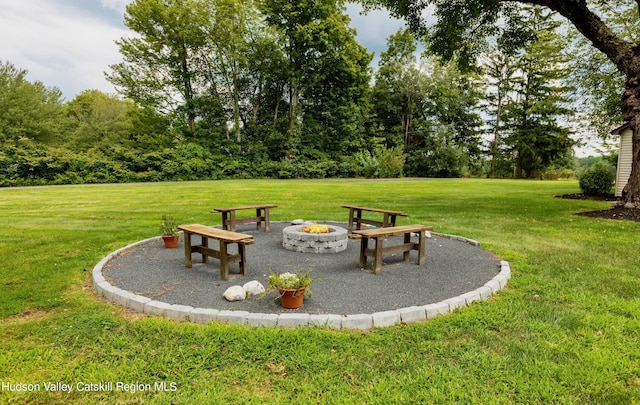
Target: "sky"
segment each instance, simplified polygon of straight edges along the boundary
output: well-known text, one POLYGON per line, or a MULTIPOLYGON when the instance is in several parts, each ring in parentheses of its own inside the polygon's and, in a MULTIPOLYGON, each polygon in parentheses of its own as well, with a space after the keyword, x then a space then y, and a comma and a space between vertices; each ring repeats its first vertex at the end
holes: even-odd
MULTIPOLYGON (((40 81, 47 87, 58 87, 63 93, 65 100, 69 101, 84 90, 95 89, 113 95, 116 89, 105 79, 104 72, 109 72, 109 66, 121 62, 122 58, 114 41, 134 34, 123 25, 123 17, 126 5, 133 0, 0 0, 0 61, 10 61, 16 68, 28 71, 27 80, 32 82, 40 81)), ((351 26, 357 30, 357 40, 377 55, 386 48, 386 38, 403 26, 403 22, 392 18, 385 11, 372 11, 365 16, 360 15, 361 7, 350 3, 346 9, 352 20, 351 26)))

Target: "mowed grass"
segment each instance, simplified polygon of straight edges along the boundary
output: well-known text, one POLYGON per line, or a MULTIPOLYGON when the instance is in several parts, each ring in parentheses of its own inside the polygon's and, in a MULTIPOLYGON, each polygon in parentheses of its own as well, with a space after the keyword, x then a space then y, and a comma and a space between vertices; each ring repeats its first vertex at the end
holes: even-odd
POLYGON ((256 180, 0 189, 0 272, 0 403, 122 403, 186 404, 201 403, 353 403, 360 404, 427 403, 501 404, 544 403, 610 404, 640 403, 640 223, 576 217, 575 212, 607 208, 609 203, 560 199, 553 196, 578 192, 577 182, 543 182, 496 180, 401 180, 381 181, 292 181, 256 180), (511 264, 512 276, 507 288, 486 301, 422 323, 365 331, 334 330, 319 328, 280 329, 216 324, 198 325, 142 316, 108 303, 94 293, 90 279, 91 268, 107 254, 130 243, 157 235, 162 214, 171 213, 182 223, 219 224, 220 216, 210 212, 213 207, 260 202, 278 204, 271 217, 276 222, 297 218, 346 221, 348 212, 339 205, 349 203, 402 210, 411 214, 399 222, 432 225, 437 232, 461 235, 475 240, 511 264), (44 383, 72 384, 71 393, 47 391, 44 383))

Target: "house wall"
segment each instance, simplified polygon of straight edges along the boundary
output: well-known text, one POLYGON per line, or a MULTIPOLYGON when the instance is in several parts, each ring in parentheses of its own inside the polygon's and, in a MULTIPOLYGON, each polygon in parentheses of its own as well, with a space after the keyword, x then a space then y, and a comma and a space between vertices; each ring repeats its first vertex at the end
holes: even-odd
POLYGON ((627 128, 620 132, 620 144, 617 169, 615 193, 616 196, 621 196, 623 189, 627 183, 631 173, 632 161, 632 132, 630 128, 627 128))

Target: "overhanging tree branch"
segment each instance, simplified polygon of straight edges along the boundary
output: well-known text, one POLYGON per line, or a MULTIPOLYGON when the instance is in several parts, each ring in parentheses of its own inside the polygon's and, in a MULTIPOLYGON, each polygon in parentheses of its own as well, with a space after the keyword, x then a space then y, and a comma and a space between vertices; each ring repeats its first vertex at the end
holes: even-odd
MULTIPOLYGON (((634 44, 624 40, 617 35, 603 22, 601 18, 589 9, 585 0, 572 1, 560 0, 500 0, 503 2, 516 2, 524 4, 532 4, 546 7, 558 13, 569 20, 583 36, 589 40, 593 45, 607 56, 616 66, 621 72, 628 76, 630 72, 630 61, 633 56, 633 50, 634 44)), ((640 0, 635 1, 640 5, 640 0)))
MULTIPOLYGON (((614 25, 609 25, 598 16, 590 7, 594 8, 596 4, 605 5, 605 0, 519 0, 469 0, 465 1, 435 0, 360 0, 367 8, 383 7, 389 9, 394 16, 405 18, 411 28, 424 36, 433 51, 447 58, 457 56, 464 62, 475 56, 472 50, 467 51, 464 39, 471 29, 479 31, 474 24, 481 21, 486 8, 502 14, 507 22, 515 23, 513 33, 503 29, 503 34, 521 35, 528 29, 517 22, 518 10, 510 9, 509 5, 532 5, 541 6, 556 12, 567 19, 592 45, 606 56, 626 78, 622 100, 622 115, 633 130, 632 167, 630 178, 622 194, 625 205, 640 208, 640 44, 625 40, 623 36, 614 32, 614 25), (427 22, 421 13, 432 7, 438 19, 433 30, 426 29, 427 22)), ((625 6, 636 5, 640 12, 640 0, 628 1, 618 3, 625 6)), ((484 38, 492 30, 488 29, 472 41, 481 44, 484 38)))

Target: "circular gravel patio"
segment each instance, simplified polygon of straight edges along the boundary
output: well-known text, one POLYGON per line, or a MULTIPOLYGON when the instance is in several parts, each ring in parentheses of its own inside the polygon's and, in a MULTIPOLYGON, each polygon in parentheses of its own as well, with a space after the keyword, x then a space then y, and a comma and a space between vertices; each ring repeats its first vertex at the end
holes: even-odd
MULTIPOLYGON (((208 264, 200 264, 200 255, 193 254, 194 264, 192 268, 185 268, 182 236, 178 249, 165 249, 160 238, 153 238, 130 245, 110 254, 93 268, 93 284, 99 292, 114 303, 151 315, 163 316, 177 320, 204 323, 212 321, 259 326, 276 326, 291 327, 309 325, 324 325, 336 328, 366 329, 420 321, 464 307, 474 301, 486 299, 505 286, 510 276, 510 265, 479 246, 478 242, 461 237, 432 233, 426 244, 426 263, 421 266, 417 265, 417 252, 412 251, 409 262, 402 261, 402 255, 385 257, 383 270, 377 275, 359 268, 359 240, 349 240, 346 251, 330 254, 303 253, 285 249, 282 245, 282 231, 290 223, 272 223, 270 234, 249 225, 240 227, 235 231, 254 235, 255 244, 247 246, 247 276, 238 275, 227 281, 221 280, 218 260, 210 258, 208 264), (229 302, 222 297, 228 287, 256 280, 267 286, 267 275, 274 271, 283 271, 310 270, 315 283, 311 286, 313 294, 306 298, 302 308, 287 311, 280 306, 277 292, 264 296, 250 297, 243 301, 229 302)), ((346 227, 346 223, 322 222, 331 225, 346 227)), ((231 274, 238 271, 237 264, 229 266, 231 274)), ((384 245, 393 245, 395 238, 391 238, 384 245)))

